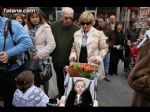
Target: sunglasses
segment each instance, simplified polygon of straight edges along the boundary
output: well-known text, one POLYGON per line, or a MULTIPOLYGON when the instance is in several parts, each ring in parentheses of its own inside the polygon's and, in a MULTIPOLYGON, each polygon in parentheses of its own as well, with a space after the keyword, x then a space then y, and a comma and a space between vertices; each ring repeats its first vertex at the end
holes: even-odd
POLYGON ((70 17, 65 17, 65 20, 69 20, 68 19, 72 20, 74 18, 70 17))
POLYGON ((90 25, 92 23, 88 22, 82 22, 79 24, 83 25, 87 24, 85 25, 90 25))

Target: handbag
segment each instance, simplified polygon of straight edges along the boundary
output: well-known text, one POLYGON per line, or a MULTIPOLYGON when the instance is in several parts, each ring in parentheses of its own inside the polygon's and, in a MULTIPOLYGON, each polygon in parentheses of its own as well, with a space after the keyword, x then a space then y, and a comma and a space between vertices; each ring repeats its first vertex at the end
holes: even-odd
POLYGON ((30 59, 27 59, 25 62, 24 67, 25 69, 29 69, 33 71, 38 71, 39 69, 39 65, 38 61, 30 59))
POLYGON ((27 69, 30 70, 35 71, 39 71, 40 67, 39 66, 39 61, 34 60, 30 58, 30 57, 28 50, 25 54, 27 55, 28 59, 26 59, 24 64, 23 67, 26 71, 27 69))
POLYGON ((3 75, 7 74, 9 71, 9 67, 8 63, 1 63, 0 61, 0 74, 3 75))
POLYGON ((49 57, 48 59, 50 63, 46 64, 43 63, 44 68, 42 72, 45 71, 43 75, 43 73, 40 74, 40 83, 43 84, 47 81, 52 77, 52 67, 49 57))

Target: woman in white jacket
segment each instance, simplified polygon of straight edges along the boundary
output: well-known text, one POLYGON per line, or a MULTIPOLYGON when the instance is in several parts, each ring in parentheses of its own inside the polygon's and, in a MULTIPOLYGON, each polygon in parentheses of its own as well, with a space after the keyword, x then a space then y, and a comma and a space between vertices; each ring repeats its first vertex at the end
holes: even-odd
MULTIPOLYGON (((38 8, 32 8, 33 11, 27 14, 27 25, 25 25, 25 28, 29 34, 33 42, 34 46, 34 48, 30 51, 29 51, 31 59, 39 61, 40 69, 40 76, 42 77, 46 75, 46 74, 50 74, 51 61, 50 54, 51 53, 52 53, 56 46, 56 44, 50 27, 46 22, 43 16, 43 12, 38 8)), ((37 86, 42 85, 44 85, 44 90, 47 95, 48 95, 48 80, 50 79, 48 79, 43 82, 39 82, 39 84, 37 84, 37 86)))
POLYGON ((107 38, 102 31, 100 31, 96 30, 93 26, 94 22, 94 18, 91 12, 87 11, 85 11, 80 15, 79 22, 81 26, 81 28, 77 31, 75 32, 74 37, 74 41, 71 52, 70 57, 69 56, 70 61, 79 61, 81 63, 93 63, 98 64, 100 68, 99 71, 100 75, 102 79, 105 77, 104 74, 104 69, 103 60, 108 50, 108 45, 106 43, 107 38))

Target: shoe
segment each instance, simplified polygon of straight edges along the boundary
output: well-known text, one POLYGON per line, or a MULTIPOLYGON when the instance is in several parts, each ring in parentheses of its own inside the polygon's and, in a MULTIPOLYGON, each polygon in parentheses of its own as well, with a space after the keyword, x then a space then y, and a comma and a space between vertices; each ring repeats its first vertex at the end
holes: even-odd
POLYGON ((109 77, 108 79, 107 75, 104 79, 106 81, 110 82, 111 81, 109 77))

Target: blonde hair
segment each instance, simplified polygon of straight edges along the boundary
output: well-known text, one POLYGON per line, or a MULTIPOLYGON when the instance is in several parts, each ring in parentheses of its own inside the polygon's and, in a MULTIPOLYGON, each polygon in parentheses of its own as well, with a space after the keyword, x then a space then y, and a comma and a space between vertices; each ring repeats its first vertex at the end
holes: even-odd
POLYGON ((89 11, 85 11, 80 15, 79 22, 79 23, 86 22, 90 22, 93 26, 95 22, 93 14, 89 11))

